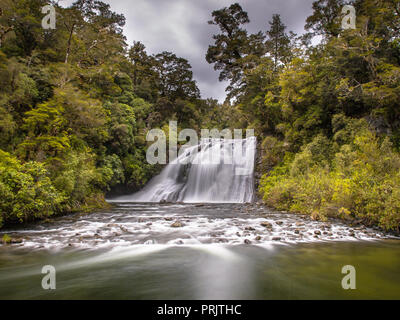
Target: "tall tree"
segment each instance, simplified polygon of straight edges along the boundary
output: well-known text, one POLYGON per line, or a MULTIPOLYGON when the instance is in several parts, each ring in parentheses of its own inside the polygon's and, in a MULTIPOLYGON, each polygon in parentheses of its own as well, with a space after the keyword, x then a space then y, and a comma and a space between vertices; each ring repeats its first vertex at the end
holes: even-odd
POLYGON ((291 56, 290 39, 285 31, 286 27, 283 23, 279 14, 274 14, 272 21, 269 22, 270 25, 270 29, 267 33, 267 37, 266 46, 267 50, 273 59, 274 61, 274 70, 276 71, 279 64, 286 64, 291 56))
POLYGON ((159 76, 159 88, 161 96, 167 97, 173 101, 178 97, 183 99, 198 98, 200 93, 195 80, 193 80, 193 73, 191 70, 191 66, 186 59, 178 57, 174 54, 170 52, 163 52, 156 55, 156 63, 154 67, 159 76))
POLYGON ((313 7, 313 14, 307 18, 305 28, 308 30, 312 30, 315 35, 321 35, 331 37, 336 37, 340 34, 341 28, 341 17, 342 19, 341 10, 345 4, 344 0, 318 0, 313 2, 312 9, 313 7))
POLYGON ((207 23, 219 26, 221 34, 213 35, 214 45, 209 46, 206 56, 207 63, 214 64, 214 69, 220 71, 219 80, 222 81, 226 80, 230 81, 230 85, 226 90, 231 92, 241 85, 240 81, 243 75, 244 63, 253 68, 254 64, 250 63, 250 59, 243 60, 249 56, 261 57, 265 52, 263 42, 265 38, 262 32, 249 36, 243 25, 250 22, 247 14, 237 2, 228 7, 212 12, 213 19, 207 23))

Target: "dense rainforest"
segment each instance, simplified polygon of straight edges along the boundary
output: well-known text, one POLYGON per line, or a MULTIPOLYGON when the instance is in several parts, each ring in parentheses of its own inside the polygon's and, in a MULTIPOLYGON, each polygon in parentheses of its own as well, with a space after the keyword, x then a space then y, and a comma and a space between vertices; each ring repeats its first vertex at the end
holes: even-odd
POLYGON ((93 0, 78 0, 66 8, 55 5, 57 16, 57 28, 43 29, 41 8, 48 3, 43 0, 0 0, 0 224, 29 221, 71 211, 88 210, 105 205, 104 194, 117 186, 133 191, 140 189, 160 168, 146 163, 146 133, 153 128, 161 128, 167 132, 169 120, 178 121, 179 128, 243 128, 254 128, 259 141, 262 154, 257 170, 262 175, 259 191, 266 205, 282 210, 310 214, 313 219, 325 219, 330 216, 355 219, 390 230, 399 230, 400 219, 400 0, 350 0, 357 13, 356 28, 343 30, 342 24, 344 0, 318 0, 313 3, 313 13, 306 20, 306 33, 297 35, 287 30, 279 14, 273 14, 263 31, 250 35, 246 28, 251 19, 238 3, 212 12, 209 24, 214 26, 216 32, 205 56, 207 62, 214 65, 221 81, 228 81, 227 98, 223 105, 212 99, 202 99, 188 61, 169 51, 151 55, 140 41, 128 45, 122 31, 126 20, 123 15, 113 12, 108 4, 93 0))

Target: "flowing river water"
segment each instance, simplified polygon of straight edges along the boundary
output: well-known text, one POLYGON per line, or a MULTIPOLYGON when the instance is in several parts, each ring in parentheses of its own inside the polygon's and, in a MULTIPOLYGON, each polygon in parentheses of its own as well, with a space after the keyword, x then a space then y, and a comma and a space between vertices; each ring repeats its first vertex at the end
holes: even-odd
POLYGON ((255 204, 191 204, 117 203, 113 209, 90 214, 77 214, 60 217, 40 223, 1 231, 0 236, 6 233, 23 242, 0 246, 0 299, 257 299, 400 299, 400 241, 376 230, 358 226, 352 227, 339 221, 317 222, 303 216, 277 212, 255 204), (41 286, 43 275, 41 271, 44 265, 53 265, 56 270, 56 290, 44 290, 41 286), (356 290, 343 290, 341 283, 344 276, 341 272, 344 265, 353 265, 356 269, 356 290))
POLYGON ((77 214, 60 217, 35 224, 0 231, 0 237, 7 233, 16 243, 0 246, 0 299, 309 299, 400 299, 400 240, 386 235, 377 230, 358 226, 350 226, 340 221, 316 222, 304 216, 272 211, 258 204, 244 204, 254 200, 254 170, 256 142, 255 137, 241 140, 206 139, 184 151, 141 191, 135 194, 110 200, 114 205, 112 209, 91 214, 77 214), (342 268, 348 265, 354 266, 356 271, 356 290, 342 289, 342 268), (49 265, 56 269, 56 290, 42 289, 42 268, 49 265), (214 159, 215 155, 224 156, 224 164, 214 159))

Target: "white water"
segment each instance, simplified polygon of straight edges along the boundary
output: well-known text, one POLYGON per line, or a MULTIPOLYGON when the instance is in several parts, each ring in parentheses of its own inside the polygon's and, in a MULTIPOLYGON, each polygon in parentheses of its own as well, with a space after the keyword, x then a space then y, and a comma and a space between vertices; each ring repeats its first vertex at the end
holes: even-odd
POLYGON ((162 202, 207 203, 249 203, 253 201, 254 191, 254 169, 256 146, 256 137, 251 137, 243 140, 227 139, 202 139, 199 145, 187 148, 173 161, 165 167, 161 173, 150 181, 142 190, 132 195, 121 197, 109 200, 115 202, 162 202))

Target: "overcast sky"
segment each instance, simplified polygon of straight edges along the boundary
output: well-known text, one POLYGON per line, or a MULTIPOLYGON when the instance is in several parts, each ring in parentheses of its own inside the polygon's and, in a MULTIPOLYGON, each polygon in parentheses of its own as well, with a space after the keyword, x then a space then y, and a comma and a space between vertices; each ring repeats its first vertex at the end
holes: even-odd
MULTIPOLYGON (((112 10, 125 15, 126 21, 124 32, 129 45, 136 41, 140 41, 146 46, 148 53, 155 54, 164 51, 170 51, 188 60, 193 68, 194 77, 198 84, 203 98, 213 97, 221 102, 225 99, 225 91, 226 83, 218 82, 218 72, 213 70, 213 66, 206 63, 205 56, 208 46, 213 43, 212 35, 219 31, 217 26, 206 24, 211 18, 211 12, 230 5, 238 1, 248 14, 251 22, 247 25, 247 30, 252 33, 268 30, 269 22, 272 18, 272 14, 280 13, 287 29, 299 34, 304 32, 305 19, 312 11, 311 7, 313 0, 171 0, 102 0, 111 5, 112 10)), ((61 0, 60 5, 67 5, 73 2, 72 0, 61 0)))

